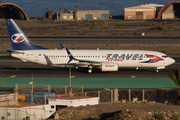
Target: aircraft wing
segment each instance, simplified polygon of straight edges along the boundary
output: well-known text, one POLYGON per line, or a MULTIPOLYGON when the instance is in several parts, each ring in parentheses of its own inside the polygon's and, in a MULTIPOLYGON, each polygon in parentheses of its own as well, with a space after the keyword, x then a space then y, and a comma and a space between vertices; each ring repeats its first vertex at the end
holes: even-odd
MULTIPOLYGON (((69 57, 69 60, 67 64, 69 65, 73 63, 70 63, 72 60, 79 61, 78 65, 81 66, 87 65, 86 66, 90 65, 97 66, 102 64, 104 62, 96 61, 88 60, 78 59, 74 58, 70 51, 66 48, 64 47, 62 43, 60 43, 61 48, 64 50, 66 50, 67 53, 69 57)), ((77 65, 77 64, 76 63, 76 65, 77 65)))
POLYGON ((99 61, 85 60, 81 59, 77 59, 73 57, 73 56, 67 48, 64 49, 66 50, 69 57, 69 60, 67 64, 71 64, 70 63, 72 60, 79 61, 79 64, 94 65, 94 66, 97 65, 95 66, 100 65, 104 62, 99 61))
POLYGON ((75 59, 80 62, 93 63, 103 63, 101 61, 97 61, 87 60, 75 59))
POLYGON ((50 64, 53 66, 60 66, 64 65, 65 66, 78 67, 88 67, 89 65, 94 66, 100 66, 103 62, 89 61, 82 61, 84 62, 80 61, 78 63, 74 63, 64 64, 50 64))

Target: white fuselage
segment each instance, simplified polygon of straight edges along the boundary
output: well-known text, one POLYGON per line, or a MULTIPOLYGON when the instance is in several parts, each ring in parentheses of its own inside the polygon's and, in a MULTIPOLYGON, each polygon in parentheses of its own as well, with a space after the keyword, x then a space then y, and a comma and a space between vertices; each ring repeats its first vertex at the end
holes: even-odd
MULTIPOLYGON (((158 52, 154 51, 136 50, 70 50, 75 59, 88 60, 103 62, 113 62, 117 63, 119 67, 153 67, 162 68, 171 64, 175 62, 172 58, 168 57, 166 56, 168 55, 158 52), (150 57, 146 55, 150 55, 152 57, 150 57), (159 60, 157 59, 162 58, 159 60)), ((67 63, 69 60, 66 50, 50 50, 46 49, 48 50, 23 50, 24 54, 18 53, 12 53, 12 56, 20 59, 24 61, 27 61, 36 63, 46 65, 61 67, 65 67, 67 63)), ((79 63, 79 61, 73 60, 69 63, 79 63)))

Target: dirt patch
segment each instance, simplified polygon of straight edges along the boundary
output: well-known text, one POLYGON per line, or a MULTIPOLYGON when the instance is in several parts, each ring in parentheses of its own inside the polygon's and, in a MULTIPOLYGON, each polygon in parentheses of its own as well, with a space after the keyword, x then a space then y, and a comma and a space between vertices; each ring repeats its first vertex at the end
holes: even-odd
POLYGON ((179 106, 171 105, 167 105, 159 103, 155 103, 149 102, 151 103, 109 103, 91 106, 87 106, 74 108, 73 107, 61 109, 55 114, 55 118, 61 120, 71 119, 72 120, 116 120, 114 119, 121 120, 155 120, 156 117, 156 120, 176 120, 175 118, 179 119, 180 113, 180 108, 179 106))

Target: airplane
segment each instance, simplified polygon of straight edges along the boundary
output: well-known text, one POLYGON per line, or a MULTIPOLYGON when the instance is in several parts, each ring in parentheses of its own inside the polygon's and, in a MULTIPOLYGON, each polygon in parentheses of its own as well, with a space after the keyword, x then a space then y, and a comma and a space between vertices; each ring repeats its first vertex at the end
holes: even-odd
POLYGON ((118 68, 125 67, 132 67, 136 68, 136 70, 140 68, 155 68, 156 73, 160 69, 165 69, 166 66, 173 64, 176 61, 165 54, 160 52, 155 51, 139 50, 98 50, 100 49, 94 50, 68 50, 68 49, 64 47, 62 43, 60 43, 60 45, 62 49, 56 50, 58 49, 50 49, 38 46, 32 43, 30 40, 23 32, 14 21, 13 19, 5 19, 6 21, 7 26, 10 39, 12 45, 12 49, 8 48, 4 48, 9 52, 10 52, 13 57, 18 58, 25 62, 31 62, 39 64, 57 67, 73 67, 77 68, 79 67, 83 67, 87 68, 88 73, 91 73, 93 68, 98 68, 102 70, 100 71, 118 71, 118 68))

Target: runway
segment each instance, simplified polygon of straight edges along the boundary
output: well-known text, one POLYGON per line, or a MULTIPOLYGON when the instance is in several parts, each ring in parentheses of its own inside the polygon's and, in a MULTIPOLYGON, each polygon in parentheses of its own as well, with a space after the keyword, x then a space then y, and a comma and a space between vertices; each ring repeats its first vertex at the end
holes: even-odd
MULTIPOLYGON (((59 44, 59 42, 65 43, 76 44, 74 43, 89 44, 122 44, 127 43, 136 44, 140 43, 141 44, 161 44, 161 43, 165 44, 180 43, 180 36, 139 36, 141 35, 133 36, 86 36, 81 35, 83 36, 58 36, 54 35, 52 36, 28 36, 33 43, 55 43, 59 44)), ((9 36, 0 36, 0 43, 10 43, 9 36)))
MULTIPOLYGON (((9 54, 5 53, 4 54, 0 54, 0 77, 31 77, 33 73, 34 78, 35 77, 69 77, 69 69, 67 68, 59 68, 46 66, 28 62, 24 62, 18 59, 14 58, 12 58, 9 54)), ((170 56, 176 60, 176 62, 172 65, 166 67, 165 69, 159 70, 159 73, 156 73, 154 68, 139 68, 139 70, 135 70, 135 68, 119 68, 119 71, 115 72, 102 72, 98 69, 93 69, 93 71, 91 74, 87 73, 87 72, 86 68, 77 68, 79 69, 72 68, 72 76, 74 76, 80 78, 84 78, 82 77, 89 78, 87 77, 94 78, 99 78, 97 77, 106 78, 115 78, 128 77, 126 78, 135 77, 149 77, 154 78, 163 77, 167 77, 167 75, 168 71, 174 69, 172 68, 180 69, 180 55, 176 54, 177 55, 168 55, 170 56)))

